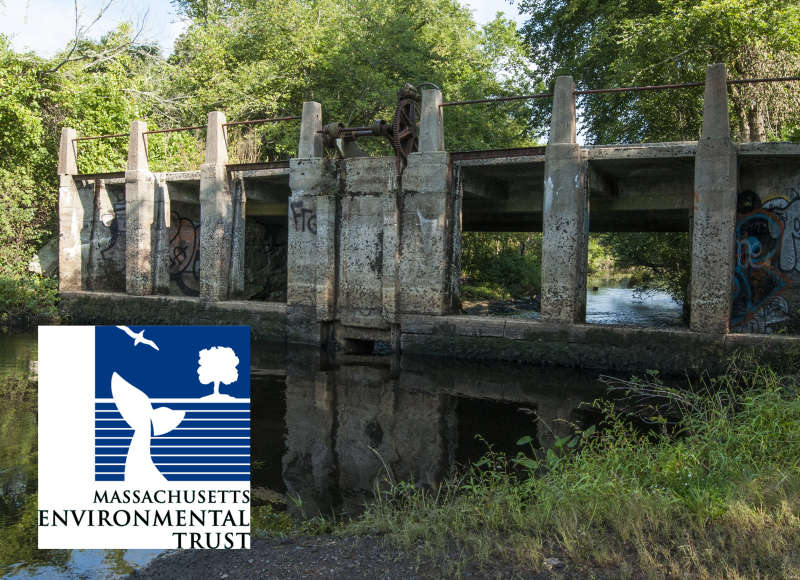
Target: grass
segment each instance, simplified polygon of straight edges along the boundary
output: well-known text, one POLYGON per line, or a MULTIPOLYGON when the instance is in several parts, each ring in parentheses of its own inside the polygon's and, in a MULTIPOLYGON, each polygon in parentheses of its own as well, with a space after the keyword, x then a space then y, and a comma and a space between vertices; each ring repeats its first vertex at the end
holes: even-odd
POLYGON ((489 450, 482 460, 456 473, 437 490, 424 490, 403 482, 386 484, 360 517, 337 525, 336 533, 384 535, 392 546, 417 551, 420 555, 449 562, 446 574, 457 574, 470 566, 485 566, 488 572, 499 562, 512 563, 519 571, 546 572, 545 558, 556 557, 567 563, 564 572, 581 577, 781 578, 800 577, 800 399, 794 378, 739 359, 733 362, 726 376, 699 381, 692 392, 672 390, 651 379, 638 392, 635 383, 631 395, 655 403, 636 406, 642 418, 664 427, 646 431, 636 427, 620 408, 606 402, 596 402, 605 417, 596 430, 592 427, 558 441, 555 449, 544 452, 530 448, 527 437, 519 442, 529 447, 514 457, 489 450))
POLYGON ((461 297, 465 300, 504 300, 512 296, 504 289, 496 285, 488 284, 470 284, 464 283, 461 288, 461 297))

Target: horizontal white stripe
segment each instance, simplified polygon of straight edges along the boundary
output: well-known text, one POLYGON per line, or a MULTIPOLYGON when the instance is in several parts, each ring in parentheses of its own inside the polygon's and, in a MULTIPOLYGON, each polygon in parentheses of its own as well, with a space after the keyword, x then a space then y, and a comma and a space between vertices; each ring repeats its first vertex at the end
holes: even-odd
POLYGON ((196 431, 200 430, 209 431, 215 431, 224 430, 228 431, 232 430, 237 431, 250 431, 249 427, 180 427, 170 432, 181 431, 196 431))
MULTIPOLYGON (((191 449, 195 447, 205 447, 208 449, 249 449, 250 445, 163 445, 160 449, 191 449)), ((124 447, 121 445, 95 445, 96 448, 101 449, 108 447, 124 447)), ((150 455, 172 455, 172 453, 153 453, 152 448, 150 451, 150 455)), ((102 457, 115 457, 112 455, 105 455, 102 457)), ((217 453, 213 453, 210 455, 218 455, 217 453)))
MULTIPOLYGON (((250 403, 250 398, 236 398, 227 401, 211 400, 205 400, 201 398, 163 398, 159 399, 150 399, 150 403, 201 403, 218 404, 241 403, 250 403)), ((94 402, 101 403, 114 403, 114 398, 96 398, 94 402)))
MULTIPOLYGON (((170 458, 175 457, 222 457, 226 456, 231 457, 246 457, 250 453, 200 453, 188 455, 181 455, 177 453, 170 453, 169 456, 170 458)), ((127 457, 127 455, 99 455, 96 457, 127 457)), ((159 457, 163 457, 157 453, 152 453, 149 455, 158 455, 159 457)))
POLYGON ((241 421, 245 422, 250 420, 247 418, 188 418, 183 420, 184 422, 191 421, 241 421))

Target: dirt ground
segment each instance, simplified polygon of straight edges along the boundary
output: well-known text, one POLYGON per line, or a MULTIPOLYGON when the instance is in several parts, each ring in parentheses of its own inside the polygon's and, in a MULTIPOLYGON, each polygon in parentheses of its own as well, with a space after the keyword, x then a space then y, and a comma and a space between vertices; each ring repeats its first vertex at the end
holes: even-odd
POLYGON ((445 565, 418 558, 415 553, 388 550, 380 538, 368 537, 345 537, 322 536, 280 539, 253 540, 251 550, 189 550, 170 552, 159 557, 145 568, 133 573, 129 578, 142 579, 230 579, 274 578, 279 579, 415 579, 452 577, 456 575, 465 578, 570 578, 570 573, 557 562, 551 573, 537 574, 523 573, 505 565, 499 564, 488 569, 470 568, 457 574, 445 565))

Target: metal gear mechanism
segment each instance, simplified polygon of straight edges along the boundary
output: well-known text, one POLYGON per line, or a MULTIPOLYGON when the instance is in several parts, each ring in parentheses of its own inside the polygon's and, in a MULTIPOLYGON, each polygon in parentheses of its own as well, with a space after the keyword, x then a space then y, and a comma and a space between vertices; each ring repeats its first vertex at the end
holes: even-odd
POLYGON ((389 138, 397 159, 398 173, 402 172, 406 165, 409 154, 418 151, 418 122, 420 115, 419 93, 413 85, 406 83, 398 93, 398 103, 395 110, 392 122, 392 129, 389 138))
POLYGON ((420 116, 420 93, 413 85, 406 83, 398 92, 398 103, 395 109, 391 124, 381 119, 374 121, 370 126, 346 127, 340 123, 331 123, 325 126, 321 132, 326 146, 337 149, 339 155, 347 157, 347 145, 357 139, 364 137, 382 137, 388 139, 395 155, 398 174, 402 174, 407 164, 409 154, 418 151, 418 144, 419 132, 418 123, 420 116))

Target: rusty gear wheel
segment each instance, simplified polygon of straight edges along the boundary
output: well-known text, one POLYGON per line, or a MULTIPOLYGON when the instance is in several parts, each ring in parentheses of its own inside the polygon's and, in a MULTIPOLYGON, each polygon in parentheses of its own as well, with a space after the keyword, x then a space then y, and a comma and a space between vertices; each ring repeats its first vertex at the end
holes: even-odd
POLYGON ((418 122, 420 115, 420 107, 418 93, 412 85, 406 84, 398 93, 398 102, 392 122, 391 144, 396 156, 399 174, 405 168, 409 154, 418 150, 418 122))

